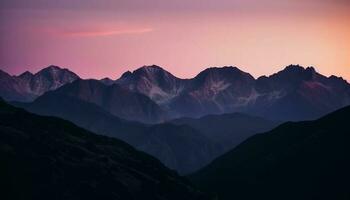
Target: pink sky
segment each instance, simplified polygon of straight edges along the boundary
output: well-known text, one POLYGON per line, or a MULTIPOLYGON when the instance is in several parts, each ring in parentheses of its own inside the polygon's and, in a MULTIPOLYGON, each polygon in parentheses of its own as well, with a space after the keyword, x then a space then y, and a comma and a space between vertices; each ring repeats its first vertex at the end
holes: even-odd
POLYGON ((244 0, 180 0, 176 1, 146 0, 70 0, 53 1, 47 0, 4 0, 0 8, 0 68, 12 74, 18 74, 27 70, 35 72, 42 68, 52 64, 68 68, 85 78, 98 78, 109 77, 115 79, 128 70, 133 70, 141 66, 155 64, 160 65, 177 76, 185 78, 192 77, 207 67, 233 65, 256 76, 268 75, 280 70, 290 64, 300 64, 306 66, 315 66, 318 71, 326 75, 336 74, 350 80, 350 2, 346 0, 244 0))

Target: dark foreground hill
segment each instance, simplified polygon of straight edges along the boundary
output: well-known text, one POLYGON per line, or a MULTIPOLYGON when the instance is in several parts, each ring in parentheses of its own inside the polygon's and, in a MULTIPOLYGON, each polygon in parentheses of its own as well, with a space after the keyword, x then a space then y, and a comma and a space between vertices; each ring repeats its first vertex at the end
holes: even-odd
POLYGON ((0 173, 1 199, 66 199, 116 199, 121 200, 152 199, 207 199, 184 179, 165 167, 156 159, 136 150, 125 143, 118 140, 94 134, 78 127, 69 122, 56 118, 38 116, 10 106, 0 100, 0 173))
POLYGON ((245 199, 306 199, 350 199, 350 112, 350 107, 346 107, 315 121, 291 123, 286 123, 267 133, 254 136, 244 142, 236 148, 212 162, 209 166, 190 176, 193 181, 204 190, 217 194, 222 199, 234 199, 238 200, 245 199))

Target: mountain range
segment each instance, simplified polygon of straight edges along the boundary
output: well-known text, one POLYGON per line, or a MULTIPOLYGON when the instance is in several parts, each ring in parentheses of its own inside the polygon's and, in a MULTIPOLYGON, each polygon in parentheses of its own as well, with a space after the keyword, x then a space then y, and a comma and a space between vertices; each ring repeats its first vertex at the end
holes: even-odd
POLYGON ((117 139, 96 135, 62 119, 51 117, 42 117, 11 106, 0 100, 0 173, 1 177, 0 184, 2 191, 1 195, 2 199, 31 199, 35 200, 54 199, 66 199, 70 200, 83 199, 114 199, 132 200, 143 199, 168 200, 186 199, 191 200, 204 200, 209 198, 199 191, 186 180, 164 166, 156 159, 137 150, 125 143, 117 139))
POLYGON ((56 66, 50 66, 34 74, 27 71, 18 76, 12 76, 5 72, 0 69, 0 96, 8 101, 20 101, 29 102, 48 91, 54 90, 64 85, 72 82, 80 78, 72 72, 67 69, 63 69, 56 66))
POLYGON ((236 67, 207 68, 192 79, 180 79, 158 66, 144 66, 132 72, 125 72, 117 81, 107 78, 99 80, 79 78, 74 72, 53 65, 34 74, 27 72, 15 77, 0 70, 0 95, 7 103, 0 98, 0 136, 1 186, 12 199, 206 199, 210 198, 199 191, 196 187, 218 199, 340 199, 349 199, 350 157, 349 152, 350 84, 342 78, 333 76, 327 77, 320 74, 312 67, 305 68, 298 65, 291 65, 273 75, 256 78, 236 67), (187 175, 192 182, 176 174, 187 175))
POLYGON ((146 66, 132 72, 125 72, 115 83, 135 92, 141 93, 147 96, 159 105, 168 113, 167 117, 171 119, 181 117, 199 117, 211 114, 219 114, 237 112, 241 112, 274 120, 287 121, 291 120, 295 121, 315 119, 323 115, 350 104, 350 84, 340 77, 331 76, 327 77, 317 73, 313 67, 304 68, 298 65, 290 65, 283 70, 268 77, 263 76, 256 79, 248 73, 242 71, 235 67, 209 68, 201 72, 195 77, 191 79, 181 79, 174 76, 168 72, 157 66, 146 66))
POLYGON ((349 199, 350 195, 349 185, 350 173, 350 130, 349 126, 350 112, 350 107, 345 107, 326 116, 314 121, 294 122, 287 122, 268 132, 253 136, 222 156, 216 159, 210 164, 197 172, 189 176, 193 182, 197 184, 204 191, 218 195, 218 199, 226 200, 231 199, 243 199, 247 200, 260 199, 298 199, 302 200, 317 199, 333 199, 342 200, 349 199))
POLYGON ((192 79, 180 79, 158 66, 143 66, 132 72, 126 72, 117 80, 106 79, 85 82, 72 72, 52 66, 33 75, 27 72, 19 76, 10 76, 4 72, 0 72, 0 94, 6 101, 28 101, 34 99, 48 91, 52 91, 63 86, 68 86, 63 90, 56 90, 68 94, 99 105, 112 114, 125 119, 148 123, 157 123, 183 117, 189 117, 196 118, 211 114, 219 114, 239 112, 261 117, 276 121, 295 121, 315 119, 342 107, 350 105, 350 84, 342 78, 334 76, 327 77, 320 74, 312 67, 304 68, 298 65, 290 65, 281 71, 270 76, 263 76, 256 79, 248 73, 242 71, 235 67, 209 68, 201 72, 192 79), (75 79, 79 83, 72 83, 75 79), (96 82, 102 83, 105 87, 96 82))
POLYGON ((110 136, 123 140, 139 150, 147 152, 160 160, 168 167, 177 171, 181 174, 191 173, 203 167, 211 161, 255 134, 270 130, 283 121, 292 120, 296 121, 313 119, 350 104, 350 86, 344 79, 333 76, 326 77, 318 73, 311 67, 305 68, 296 65, 292 65, 279 72, 268 77, 261 77, 257 79, 235 67, 209 68, 200 73, 192 79, 180 79, 158 66, 144 66, 132 72, 126 72, 117 80, 106 79, 98 80, 89 79, 84 80, 68 70, 53 66, 44 69, 33 75, 27 72, 19 76, 11 76, 3 72, 0 78, 0 96, 14 105, 40 115, 55 116, 71 121, 79 126, 102 135, 110 136))

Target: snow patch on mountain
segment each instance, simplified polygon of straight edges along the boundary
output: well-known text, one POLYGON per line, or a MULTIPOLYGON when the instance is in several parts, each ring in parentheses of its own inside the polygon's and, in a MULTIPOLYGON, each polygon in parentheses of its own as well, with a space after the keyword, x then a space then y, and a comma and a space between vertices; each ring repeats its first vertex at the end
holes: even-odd
POLYGON ((222 91, 226 90, 231 84, 229 83, 224 82, 226 81, 213 81, 208 85, 210 85, 210 89, 214 94, 215 95, 216 95, 222 91))
POLYGON ((18 76, 11 76, 7 80, 3 79, 2 81, 11 82, 11 86, 7 86, 13 91, 8 92, 0 88, 0 92, 3 91, 5 99, 12 101, 25 101, 23 102, 31 101, 48 91, 54 90, 66 84, 67 84, 72 82, 80 78, 76 74, 72 72, 67 69, 63 69, 56 66, 50 66, 45 68, 34 74, 29 72, 25 72, 18 76))
POLYGON ((174 88, 172 91, 168 92, 163 91, 162 89, 157 86, 153 86, 149 92, 148 96, 153 100, 159 104, 163 105, 169 102, 176 97, 182 92, 183 88, 174 88))
POLYGON ((255 104, 255 103, 260 96, 262 96, 262 94, 260 94, 253 88, 250 95, 246 97, 240 97, 238 103, 237 102, 236 106, 245 106, 249 104, 255 104))

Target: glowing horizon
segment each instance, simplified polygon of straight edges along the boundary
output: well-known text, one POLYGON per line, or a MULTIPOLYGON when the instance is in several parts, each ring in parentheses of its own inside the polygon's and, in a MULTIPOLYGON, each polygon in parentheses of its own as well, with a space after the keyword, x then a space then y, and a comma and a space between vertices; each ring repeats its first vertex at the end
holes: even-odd
POLYGON ((5 0, 0 7, 0 43, 0 69, 15 75, 25 71, 35 72, 49 65, 55 65, 67 68, 84 78, 117 78, 125 71, 132 71, 142 66, 157 64, 181 79, 193 77, 207 67, 236 66, 256 77, 273 74, 290 64, 299 64, 304 67, 314 66, 318 72, 327 76, 334 75, 350 80, 350 2, 345 0, 283 0, 279 1, 267 0, 258 1, 254 0, 217 0, 181 0, 169 2, 154 0, 115 0, 73 0, 50 1, 34 0, 5 0))

